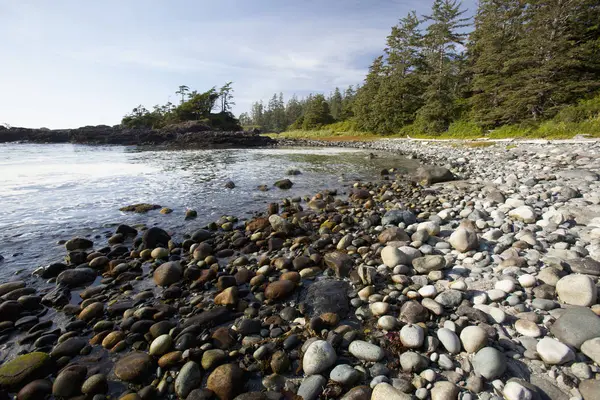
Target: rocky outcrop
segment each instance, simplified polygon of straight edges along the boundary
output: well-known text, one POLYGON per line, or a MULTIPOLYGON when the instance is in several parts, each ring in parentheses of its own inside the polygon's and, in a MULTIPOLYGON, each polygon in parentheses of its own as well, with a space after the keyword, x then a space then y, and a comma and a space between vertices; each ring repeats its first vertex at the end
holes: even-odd
POLYGON ((73 129, 64 129, 52 130, 43 128, 39 129, 33 129, 16 127, 10 128, 0 127, 0 143, 13 142, 58 143, 133 145, 163 145, 189 147, 207 147, 211 148, 234 147, 249 147, 270 145, 275 142, 271 139, 254 132, 237 132, 215 131, 205 125, 191 121, 181 124, 171 125, 161 129, 128 129, 119 125, 111 127, 105 125, 89 126, 73 129))

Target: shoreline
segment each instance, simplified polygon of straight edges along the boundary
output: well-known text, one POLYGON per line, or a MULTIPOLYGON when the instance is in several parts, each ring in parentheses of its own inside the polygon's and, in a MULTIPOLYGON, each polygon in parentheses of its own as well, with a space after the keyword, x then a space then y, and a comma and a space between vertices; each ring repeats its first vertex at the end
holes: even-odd
MULTIPOLYGON (((598 144, 519 144, 509 149, 499 144, 487 147, 450 147, 443 143, 385 141, 344 143, 345 147, 397 152, 441 168, 424 168, 415 180, 388 171, 374 182, 357 182, 351 195, 336 199, 326 193, 316 194, 307 204, 284 201, 242 227, 227 219, 176 244, 167 233, 155 227, 139 233, 121 225, 110 240, 111 246, 100 247, 83 239, 66 243, 73 265, 55 265, 41 273, 62 283, 49 293, 36 293, 22 283, 1 285, 2 343, 31 338, 26 351, 43 350, 30 377, 12 377, 5 361, 0 368, 0 384, 12 392, 37 377, 55 376, 58 393, 90 393, 122 395, 131 387, 139 395, 157 392, 161 398, 174 391, 181 398, 208 398, 207 386, 221 398, 231 399, 259 381, 266 391, 239 399, 279 399, 284 389, 313 400, 324 388, 329 397, 352 399, 406 398, 410 395, 469 399, 477 395, 512 390, 586 396, 597 389, 600 311, 597 301, 597 280, 600 273, 600 230, 594 217, 600 209, 598 144), (43 322, 50 307, 62 308, 63 326, 43 322), (83 304, 64 303, 71 290, 83 299, 83 304), (450 170, 464 180, 448 180, 450 170), (78 291, 98 278, 100 283, 78 291), (523 370, 530 374, 529 382, 524 381, 523 370)), ((26 390, 48 391, 48 383, 29 383, 26 390)), ((324 145, 315 141, 303 141, 302 145, 324 145)))

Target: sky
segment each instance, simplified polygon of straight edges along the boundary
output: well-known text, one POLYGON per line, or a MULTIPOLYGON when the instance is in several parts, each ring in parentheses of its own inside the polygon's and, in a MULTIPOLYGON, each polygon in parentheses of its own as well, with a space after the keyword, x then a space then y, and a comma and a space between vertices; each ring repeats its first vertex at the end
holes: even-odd
MULTIPOLYGON (((434 0, 171 0, 112 0, 92 1, 70 0, 0 0, 0 124, 35 128, 46 127, 51 129, 103 124, 116 125, 124 115, 140 103, 151 109, 152 105, 178 101, 177 88, 182 84, 202 92, 232 80, 236 105, 233 110, 236 115, 249 110, 252 102, 262 99, 266 102, 274 93, 282 92, 287 100, 294 93, 301 97, 313 92, 328 93, 335 88, 361 83, 372 60, 381 53, 391 27, 411 9, 426 15, 434 0)), ((463 6, 473 15, 476 0, 463 0, 463 6)))

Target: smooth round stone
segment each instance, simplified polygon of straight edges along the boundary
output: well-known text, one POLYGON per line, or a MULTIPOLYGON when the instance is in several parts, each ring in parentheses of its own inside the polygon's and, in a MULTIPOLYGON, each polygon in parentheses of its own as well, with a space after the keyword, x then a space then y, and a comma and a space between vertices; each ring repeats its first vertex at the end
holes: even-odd
POLYGON ((571 274, 560 279, 556 285, 556 291, 561 301, 567 304, 579 306, 588 307, 596 303, 597 297, 597 289, 593 280, 585 275, 571 274))
POLYGON ((537 345, 536 349, 540 357, 546 364, 553 365, 560 365, 575 359, 575 355, 569 347, 555 339, 546 337, 540 340, 537 345))
POLYGON ((163 334, 152 341, 149 350, 149 354, 155 356, 161 356, 167 353, 172 348, 173 340, 171 336, 167 334, 163 334))
POLYGON ((425 298, 431 298, 436 296, 437 295, 437 291, 434 285, 428 285, 421 287, 418 291, 419 295, 425 298))
POLYGON ((431 400, 457 400, 459 392, 459 388, 453 383, 448 381, 439 381, 434 384, 434 386, 431 390, 431 400))
POLYGON ((389 310, 389 303, 383 302, 376 302, 369 305, 369 308, 371 312, 374 316, 379 316, 387 314, 389 310))
POLYGON ((460 334, 460 338, 463 346, 465 350, 469 353, 474 353, 485 347, 487 345, 488 339, 487 334, 484 329, 478 326, 468 326, 463 329, 460 334))
POLYGON ((490 301, 495 302, 504 299, 506 296, 507 292, 504 291, 499 289, 494 289, 487 291, 487 295, 490 301))
POLYGON ((500 290, 504 292, 509 293, 513 292, 515 289, 515 283, 511 280, 507 279, 496 282, 495 289, 500 290))
POLYGON ((520 285, 525 288, 527 288, 535 286, 536 282, 536 278, 532 275, 528 274, 524 274, 524 275, 519 276, 518 280, 520 285))
POLYGON ((398 323, 397 319, 396 318, 392 316, 386 315, 387 316, 383 316, 378 319, 378 327, 384 330, 388 331, 393 330, 397 327, 398 323))
POLYGON ((303 369, 306 375, 314 375, 326 370, 334 364, 337 359, 337 355, 334 349, 329 342, 322 340, 316 340, 308 346, 303 358, 303 369))
POLYGON ((410 351, 406 351, 401 354, 399 358, 401 367, 403 371, 408 372, 417 372, 421 371, 428 366, 428 359, 416 352, 410 351))
POLYGON ((342 364, 337 366, 331 371, 330 375, 330 379, 343 385, 351 385, 357 382, 361 378, 362 374, 357 370, 351 366, 346 364, 342 364))
POLYGON ((181 369, 178 374, 175 382, 174 388, 177 395, 181 398, 186 398, 191 391, 196 388, 200 386, 202 377, 200 367, 196 362, 192 361, 188 361, 181 369))
POLYGON ((312 375, 304 378, 298 390, 297 395, 298 396, 305 400, 316 400, 320 395, 323 391, 325 387, 327 382, 326 378, 320 375, 312 375))
POLYGON ((373 389, 370 400, 410 400, 411 396, 397 389, 391 385, 387 383, 378 383, 373 389))
POLYGON ((456 290, 460 291, 464 291, 468 288, 466 283, 463 281, 455 281, 450 284, 450 288, 456 290))
POLYGON ((597 364, 600 365, 600 337, 595 338, 587 340, 581 346, 581 352, 591 359, 597 364))
POLYGON ((405 254, 400 251, 397 247, 391 246, 386 246, 381 252, 382 261, 387 267, 392 268, 402 264, 407 264, 408 258, 405 254))
POLYGON ((530 390, 518 383, 513 381, 510 381, 506 383, 502 392, 506 400, 533 400, 533 395, 530 390))
POLYGON ((105 394, 108 390, 108 386, 107 377, 103 374, 95 374, 86 379, 82 386, 81 390, 83 394, 91 395, 98 394, 105 394))
POLYGON ((377 361, 381 360, 384 356, 384 351, 379 346, 363 341, 359 340, 355 340, 350 344, 348 349, 350 353, 360 360, 367 361, 377 361))
POLYGON ((535 338, 541 336, 542 333, 540 328, 538 325, 531 321, 523 319, 520 319, 515 322, 515 327, 516 331, 522 335, 535 338))
POLYGON ((488 380, 498 378, 505 372, 507 365, 506 359, 504 354, 492 347, 485 347, 477 352, 472 362, 475 372, 488 380))
POLYGON ((419 325, 406 324, 400 331, 400 338, 401 342, 405 347, 410 348, 417 348, 422 346, 424 341, 425 335, 423 330, 419 325))
POLYGON ((450 354, 456 354, 460 352, 461 348, 461 343, 459 338, 454 332, 446 328, 442 328, 437 331, 437 336, 440 341, 446 349, 450 354))

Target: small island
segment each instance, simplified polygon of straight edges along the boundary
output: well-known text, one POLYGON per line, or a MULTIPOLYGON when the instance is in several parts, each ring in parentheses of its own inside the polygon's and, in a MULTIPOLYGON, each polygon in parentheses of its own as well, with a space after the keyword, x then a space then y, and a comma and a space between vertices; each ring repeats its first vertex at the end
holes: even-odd
POLYGON ((151 112, 140 104, 123 117, 121 124, 113 126, 102 125, 81 127, 74 129, 60 129, 52 130, 45 128, 36 129, 0 126, 0 143, 15 142, 93 144, 106 145, 164 145, 180 147, 209 148, 266 146, 275 142, 271 138, 259 135, 259 130, 244 131, 238 120, 231 112, 231 106, 234 105, 232 85, 231 81, 218 90, 214 87, 207 91, 200 93, 182 84, 176 93, 182 97, 179 106, 169 102, 164 105, 156 105, 151 112), (218 105, 219 112, 214 112, 218 105))

